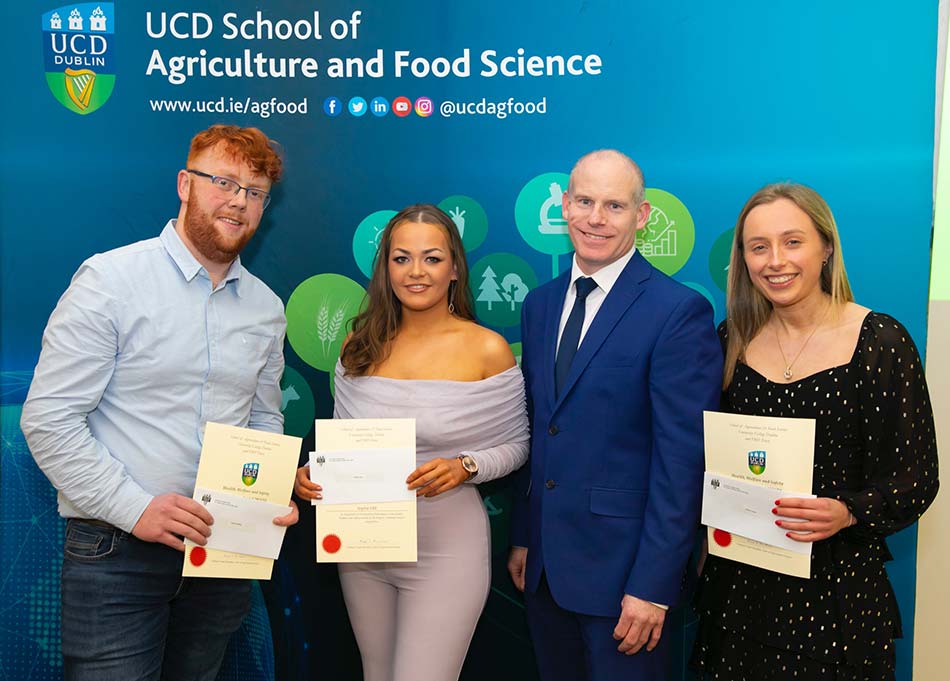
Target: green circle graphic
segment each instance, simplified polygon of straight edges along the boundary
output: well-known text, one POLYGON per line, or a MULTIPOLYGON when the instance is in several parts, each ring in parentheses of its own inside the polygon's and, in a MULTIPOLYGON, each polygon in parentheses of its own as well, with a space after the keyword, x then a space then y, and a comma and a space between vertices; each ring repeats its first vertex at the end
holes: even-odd
POLYGON ((714 314, 714 319, 719 320, 718 308, 717 304, 711 292, 704 286, 698 283, 689 281, 683 281, 682 284, 690 288, 704 296, 708 301, 712 307, 714 314))
POLYGON ((488 219, 484 208, 473 198, 463 195, 451 195, 437 205, 450 216, 458 228, 466 251, 472 251, 483 243, 488 231, 488 219))
POLYGON ((315 415, 315 405, 313 393, 305 378, 298 371, 286 365, 280 384, 282 396, 281 412, 284 416, 284 434, 300 437, 305 437, 313 427, 315 415))
POLYGON ((537 286, 537 277, 529 264, 518 256, 508 253, 493 253, 478 261, 471 270, 469 285, 475 302, 477 316, 483 323, 500 328, 515 326, 520 324, 522 304, 527 293, 537 286))
POLYGON ((378 248, 380 238, 389 220, 398 213, 393 210, 380 210, 370 214, 361 221, 354 232, 352 248, 355 261, 359 269, 367 278, 371 278, 373 266, 378 248))
POLYGON ((344 340, 349 330, 351 320, 359 311, 365 298, 365 290, 356 282, 342 275, 328 273, 313 276, 302 282, 291 295, 286 306, 287 336, 291 346, 300 358, 309 365, 321 371, 332 372, 344 340))
POLYGON ((522 189, 517 198, 515 205, 515 221, 520 234, 527 244, 539 252, 551 255, 558 255, 571 252, 573 247, 569 239, 566 220, 562 214, 562 196, 568 185, 569 176, 564 173, 545 173, 530 180, 522 189))
POLYGON ((726 292, 728 277, 728 271, 730 263, 731 250, 734 237, 734 228, 725 231, 717 237, 712 246, 709 253, 709 271, 712 279, 715 284, 721 291, 726 292))
POLYGON ((681 269, 691 255, 695 239, 695 230, 692 218, 685 205, 673 194, 659 189, 647 188, 645 193, 652 209, 646 225, 637 235, 636 247, 645 258, 664 273, 671 275, 681 269))

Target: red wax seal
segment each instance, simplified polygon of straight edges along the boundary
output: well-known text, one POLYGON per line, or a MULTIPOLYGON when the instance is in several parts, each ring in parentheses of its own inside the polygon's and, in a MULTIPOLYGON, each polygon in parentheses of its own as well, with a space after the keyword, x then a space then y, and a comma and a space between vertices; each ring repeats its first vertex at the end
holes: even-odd
POLYGON ((719 546, 726 547, 731 544, 731 533, 718 529, 714 529, 713 536, 714 540, 719 546))
POLYGON ((206 561, 207 555, 206 550, 202 547, 199 546, 192 549, 189 555, 190 562, 195 566, 199 567, 206 561))
POLYGON ((333 554, 339 551, 341 547, 341 541, 339 537, 333 534, 329 534, 324 537, 322 541, 322 546, 325 552, 333 554))

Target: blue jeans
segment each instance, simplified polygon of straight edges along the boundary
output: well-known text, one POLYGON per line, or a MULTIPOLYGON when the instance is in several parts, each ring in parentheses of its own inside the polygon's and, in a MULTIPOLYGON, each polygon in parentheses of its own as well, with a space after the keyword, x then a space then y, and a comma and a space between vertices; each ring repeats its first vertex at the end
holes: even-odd
POLYGON ((182 578, 183 554, 165 545, 144 542, 118 529, 71 518, 67 524, 62 573, 62 646, 66 681, 214 681, 232 633, 237 630, 250 608, 250 580, 182 578))

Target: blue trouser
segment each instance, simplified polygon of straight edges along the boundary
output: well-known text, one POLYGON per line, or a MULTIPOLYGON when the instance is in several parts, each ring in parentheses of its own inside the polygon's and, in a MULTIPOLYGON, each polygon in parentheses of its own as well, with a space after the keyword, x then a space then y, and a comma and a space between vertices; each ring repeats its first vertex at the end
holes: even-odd
POLYGON ((162 544, 144 542, 116 528, 74 519, 67 523, 62 574, 62 646, 66 681, 214 681, 232 633, 237 630, 250 608, 251 581, 243 580, 181 577, 184 554, 162 544))
POLYGON ((645 647, 633 655, 625 655, 617 650, 619 642, 612 638, 620 613, 620 602, 617 603, 617 615, 613 617, 592 616, 565 610, 556 603, 550 592, 546 577, 543 572, 540 583, 535 593, 525 591, 526 612, 540 677, 544 681, 661 681, 667 678, 669 670, 669 636, 664 632, 656 648, 648 652, 645 647))

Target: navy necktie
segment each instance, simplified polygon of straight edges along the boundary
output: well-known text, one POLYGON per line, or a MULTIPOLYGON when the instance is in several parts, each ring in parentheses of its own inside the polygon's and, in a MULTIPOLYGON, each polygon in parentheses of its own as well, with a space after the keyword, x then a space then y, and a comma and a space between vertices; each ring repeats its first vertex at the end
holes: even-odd
POLYGON ((577 351, 584 322, 585 314, 586 298, 597 286, 596 282, 590 277, 580 277, 574 282, 576 295, 575 301, 561 336, 555 363, 555 377, 556 397, 560 394, 561 388, 566 382, 572 362, 577 351))

